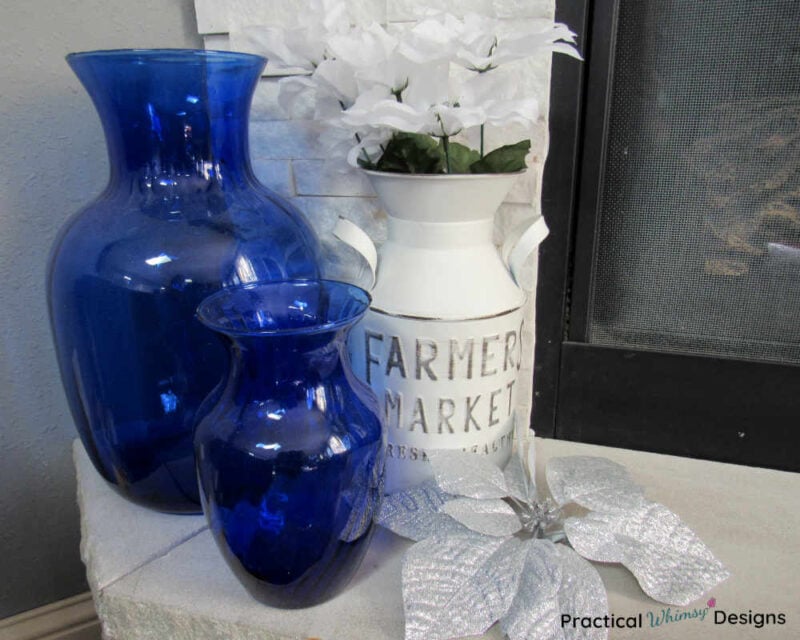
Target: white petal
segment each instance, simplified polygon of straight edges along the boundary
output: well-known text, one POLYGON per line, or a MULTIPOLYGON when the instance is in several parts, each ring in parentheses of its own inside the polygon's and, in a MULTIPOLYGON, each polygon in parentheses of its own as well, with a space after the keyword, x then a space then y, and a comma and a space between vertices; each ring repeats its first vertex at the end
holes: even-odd
POLYGON ((483 108, 477 106, 473 107, 450 107, 446 105, 438 105, 433 108, 436 115, 439 126, 428 132, 434 135, 443 135, 452 136, 457 134, 466 129, 485 123, 487 119, 486 113, 483 108))
POLYGON ((460 23, 455 17, 446 15, 439 18, 432 18, 418 22, 415 26, 402 34, 398 50, 409 59, 421 64, 441 62, 450 58, 457 45, 457 33, 460 23))
POLYGON ((531 127, 536 121, 538 117, 538 101, 534 98, 528 98, 519 100, 502 100, 488 101, 485 106, 485 122, 497 126, 505 126, 513 124, 517 124, 526 127, 531 127))
POLYGON ((428 111, 419 111, 404 103, 399 103, 393 99, 385 99, 366 106, 359 104, 360 97, 354 105, 343 114, 342 121, 349 126, 360 127, 390 127, 401 131, 412 132, 425 132, 436 124, 434 114, 428 111))
POLYGON ((434 105, 446 103, 449 98, 448 65, 444 64, 431 64, 426 65, 406 64, 403 71, 406 87, 402 94, 403 103, 412 105, 421 110, 427 109, 434 105))
POLYGON ((279 85, 278 104, 291 117, 299 107, 309 102, 309 96, 315 96, 316 92, 316 84, 309 76, 289 76, 280 80, 279 85))
POLYGON ((354 68, 345 62, 338 60, 324 60, 315 70, 313 77, 319 86, 320 90, 333 96, 342 103, 340 110, 346 109, 354 103, 358 95, 358 88, 356 82, 354 68))
POLYGON ((356 68, 372 67, 388 59, 397 47, 397 39, 390 35, 379 24, 373 24, 366 28, 357 28, 344 34, 336 34, 328 38, 328 48, 332 56, 347 63, 356 68))

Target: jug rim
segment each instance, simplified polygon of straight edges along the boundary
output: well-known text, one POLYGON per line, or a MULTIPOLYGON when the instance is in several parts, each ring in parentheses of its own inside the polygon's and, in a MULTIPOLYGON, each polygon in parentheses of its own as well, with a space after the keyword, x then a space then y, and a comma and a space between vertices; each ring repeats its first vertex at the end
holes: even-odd
POLYGON ((374 176, 383 178, 406 179, 438 181, 465 181, 479 179, 495 179, 499 180, 511 177, 517 177, 527 172, 527 168, 513 172, 487 173, 453 173, 449 174, 441 173, 434 174, 422 173, 407 173, 382 171, 371 169, 360 169, 369 176, 374 176))

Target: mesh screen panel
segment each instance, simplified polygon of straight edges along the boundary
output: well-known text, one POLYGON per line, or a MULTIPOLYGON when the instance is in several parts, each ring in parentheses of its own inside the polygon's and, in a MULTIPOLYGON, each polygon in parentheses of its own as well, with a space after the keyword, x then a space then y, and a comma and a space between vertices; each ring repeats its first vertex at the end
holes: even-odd
POLYGON ((612 106, 591 302, 589 341, 598 344, 800 363, 800 7, 795 0, 763 0, 759 3, 736 0, 622 0, 615 55, 612 106))

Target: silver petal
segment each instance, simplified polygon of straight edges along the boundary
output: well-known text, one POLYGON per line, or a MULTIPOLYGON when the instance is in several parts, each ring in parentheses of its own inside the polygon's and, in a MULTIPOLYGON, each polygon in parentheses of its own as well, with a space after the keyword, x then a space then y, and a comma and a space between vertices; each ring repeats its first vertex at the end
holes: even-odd
MULTIPOLYGON (((574 617, 602 617, 608 614, 608 601, 605 586, 596 568, 567 546, 562 544, 557 544, 556 548, 562 562, 562 583, 560 587, 558 596, 560 613, 568 613, 574 617)), ((591 629, 575 628, 571 627, 564 628, 564 637, 568 640, 588 639, 597 640, 608 638, 608 629, 591 629)))
POLYGON ((501 499, 483 500, 478 500, 471 498, 456 498, 445 503, 440 510, 472 530, 486 535, 503 537, 510 536, 519 531, 522 526, 520 519, 512 507, 501 499))
POLYGON ((523 542, 515 538, 505 539, 485 536, 466 530, 461 533, 433 537, 418 543, 409 549, 404 559, 402 574, 405 615, 405 640, 443 640, 484 633, 492 624, 506 613, 514 597, 524 562, 525 550, 523 542))
POLYGON ((532 492, 527 473, 523 459, 519 452, 514 453, 504 470, 504 476, 508 489, 509 495, 523 502, 529 502, 532 496, 532 492))
POLYGON ((730 576, 729 572, 691 529, 682 522, 678 516, 662 505, 650 502, 645 502, 630 511, 610 514, 592 514, 582 519, 570 518, 565 523, 565 530, 570 543, 577 552, 590 559, 607 562, 620 562, 633 573, 645 593, 658 601, 675 605, 687 605, 730 576))
POLYGON ((508 612, 501 620, 501 629, 512 640, 554 640, 579 639, 600 640, 607 637, 607 629, 561 627, 561 613, 577 616, 603 616, 609 613, 606 592, 599 575, 592 565, 585 561, 566 546, 548 541, 534 539, 526 543, 527 551, 524 566, 517 593, 508 612))
POLYGON ((548 487, 555 501, 561 506, 573 502, 592 510, 601 511, 614 511, 634 508, 643 501, 643 489, 634 483, 625 467, 604 458, 588 456, 571 456, 567 457, 552 458, 547 464, 546 473, 548 487))
POLYGON ((421 540, 437 533, 444 533, 464 530, 463 526, 444 513, 439 512, 439 508, 453 497, 440 490, 436 483, 431 480, 405 491, 385 496, 381 505, 377 522, 396 534, 417 541, 421 540))
POLYGON ((457 450, 430 450, 428 453, 437 483, 442 490, 447 493, 479 499, 500 498, 507 496, 509 492, 502 471, 486 457, 457 450))

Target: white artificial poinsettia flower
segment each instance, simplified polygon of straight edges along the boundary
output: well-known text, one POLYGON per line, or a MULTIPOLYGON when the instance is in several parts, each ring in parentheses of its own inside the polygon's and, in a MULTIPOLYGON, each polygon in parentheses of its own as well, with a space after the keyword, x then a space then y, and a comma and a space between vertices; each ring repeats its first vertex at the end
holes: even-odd
POLYGON ((345 34, 333 35, 328 41, 328 47, 331 57, 345 62, 353 68, 359 92, 369 91, 377 85, 385 88, 388 94, 398 97, 408 91, 409 84, 423 85, 426 92, 431 92, 433 87, 446 86, 448 75, 448 67, 445 59, 434 60, 430 59, 418 60, 412 59, 401 50, 401 42, 376 23, 364 28, 355 27, 345 34))
POLYGON ((286 113, 293 117, 300 107, 308 102, 316 100, 316 83, 308 76, 290 76, 280 79, 279 83, 278 104, 286 113))
POLYGON ((352 167, 357 167, 359 159, 371 163, 376 162, 394 132, 390 129, 378 127, 364 128, 358 131, 344 125, 340 120, 332 119, 327 122, 327 126, 320 135, 320 145, 328 158, 346 158, 348 165, 339 166, 340 172, 345 173, 352 167))
POLYGON ((519 59, 535 55, 543 51, 549 51, 563 53, 577 59, 583 60, 575 46, 576 36, 564 23, 555 23, 545 20, 537 20, 524 27, 514 29, 504 37, 502 43, 503 55, 514 56, 519 59))
POLYGON ((435 63, 450 60, 460 46, 459 35, 463 28, 463 23, 451 14, 441 14, 423 20, 405 32, 399 45, 399 52, 409 59, 420 64, 435 63))
MULTIPOLYGON (((420 65, 409 62, 405 68, 406 72, 400 90, 395 91, 385 84, 378 82, 359 96, 354 105, 343 113, 342 122, 349 127, 388 127, 411 133, 422 133, 438 137, 455 135, 465 129, 482 124, 485 120, 485 112, 482 106, 477 104, 461 105, 451 92, 457 85, 450 85, 446 65, 420 65)), ((405 57, 398 53, 396 57, 405 57)))
POLYGON ((484 116, 482 124, 488 124, 496 126, 504 126, 514 124, 529 128, 535 123, 539 115, 539 106, 536 98, 529 96, 520 96, 513 81, 500 71, 491 73, 474 74, 465 82, 458 86, 458 94, 457 103, 464 108, 481 108, 484 116))
MULTIPOLYGON (((376 165, 394 132, 421 134, 441 139, 447 172, 451 170, 449 138, 480 126, 480 155, 483 159, 484 125, 530 127, 538 117, 538 103, 532 95, 520 95, 516 78, 497 69, 498 65, 546 51, 560 51, 575 56, 574 35, 565 26, 546 21, 526 21, 522 24, 469 14, 463 20, 447 13, 431 14, 394 35, 375 22, 366 26, 353 25, 344 0, 312 0, 310 10, 297 13, 294 23, 282 28, 260 26, 230 33, 233 47, 267 55, 272 69, 290 69, 302 75, 280 80, 279 105, 293 117, 308 117, 309 113, 329 130, 327 145, 331 151, 346 154, 350 164, 376 165)), ((481 169, 507 170, 508 166, 524 165, 523 147, 511 149, 496 156, 481 169), (519 156, 516 161, 507 159, 508 153, 519 156)), ((401 138, 399 144, 419 144, 414 138, 401 138)))
POLYGON ((316 30, 310 30, 304 27, 292 28, 286 28, 266 26, 245 27, 241 33, 235 35, 237 48, 242 49, 262 55, 267 58, 269 67, 273 70, 296 69, 301 69, 311 72, 323 60, 325 53, 325 46, 316 30))
POLYGON ((294 69, 303 69, 311 73, 326 57, 326 42, 331 35, 346 31, 350 26, 350 20, 344 0, 312 0, 309 10, 295 14, 296 20, 295 24, 281 27, 260 25, 246 27, 240 32, 231 34, 233 43, 238 49, 265 55, 272 70, 294 69))
POLYGON ((362 94, 353 106, 342 115, 342 123, 355 128, 387 127, 410 133, 422 133, 437 137, 453 136, 468 128, 482 124, 486 119, 484 110, 479 107, 467 107, 455 106, 445 103, 432 103, 424 101, 410 102, 399 102, 393 98, 375 99, 382 92, 376 90, 362 94))
POLYGON ((344 61, 356 69, 368 69, 386 60, 392 56, 398 45, 397 39, 391 35, 380 25, 375 22, 366 27, 355 27, 346 32, 332 34, 327 41, 329 51, 332 58, 344 61))
POLYGON ((359 92, 355 75, 355 70, 351 65, 344 61, 336 59, 328 59, 319 64, 312 77, 316 84, 318 104, 316 118, 321 119, 337 116, 343 110, 354 104, 359 92))
POLYGON ((574 45, 576 36, 565 25, 544 20, 527 22, 520 26, 516 24, 504 22, 485 16, 474 14, 467 14, 464 19, 458 33, 458 45, 452 61, 471 70, 481 72, 491 70, 502 64, 529 57, 545 51, 556 51, 581 59, 574 45))
POLYGON ((433 84, 447 78, 446 67, 441 66, 436 69, 425 67, 419 63, 410 59, 399 51, 399 40, 391 35, 379 24, 374 23, 364 28, 354 27, 347 32, 333 35, 327 40, 329 55, 334 59, 348 64, 353 70, 359 92, 369 91, 378 85, 386 89, 387 94, 398 94, 406 89, 411 77, 419 78, 428 77, 433 84))

